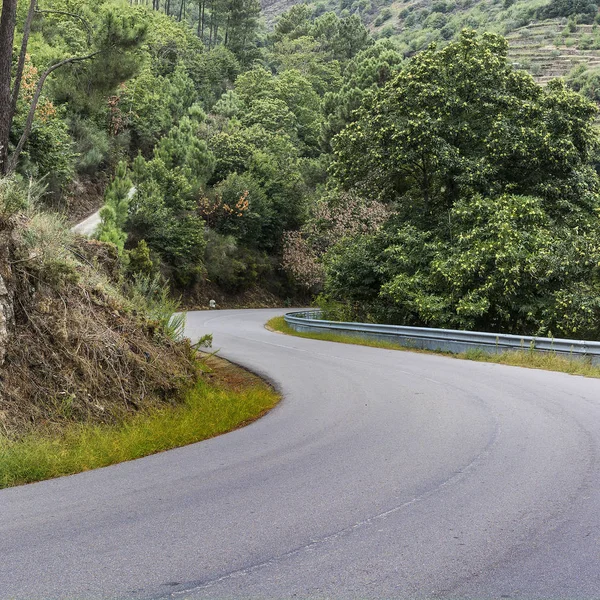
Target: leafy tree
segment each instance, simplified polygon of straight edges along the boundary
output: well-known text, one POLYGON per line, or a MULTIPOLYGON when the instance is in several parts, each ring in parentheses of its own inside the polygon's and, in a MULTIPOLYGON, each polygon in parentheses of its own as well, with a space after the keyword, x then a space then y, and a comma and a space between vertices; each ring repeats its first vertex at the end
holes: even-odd
POLYGON ((256 149, 252 143, 247 137, 242 130, 238 129, 230 132, 220 132, 213 137, 210 142, 211 149, 215 156, 216 161, 214 173, 209 183, 213 184, 223 180, 227 177, 229 173, 244 173, 248 168, 250 159, 256 149))
POLYGON ((341 66, 339 60, 332 60, 330 55, 322 49, 320 42, 311 36, 304 36, 296 38, 285 38, 275 44, 273 48, 273 60, 279 71, 294 70, 298 72, 310 82, 316 92, 321 95, 339 86, 340 80, 341 66))
POLYGON ((258 99, 270 96, 270 88, 272 84, 273 77, 272 73, 263 67, 257 67, 242 74, 235 80, 235 91, 240 100, 248 106, 254 101, 258 99))
POLYGON ((241 66, 235 55, 224 46, 219 46, 203 53, 196 53, 188 66, 188 73, 195 85, 198 97, 205 109, 209 109, 232 84, 241 70, 241 66))
POLYGON ((277 216, 274 212, 274 208, 260 183, 249 173, 241 174, 231 173, 227 178, 215 187, 215 192, 225 205, 232 207, 236 210, 225 215, 224 219, 217 223, 215 229, 221 233, 231 235, 241 244, 246 247, 262 249, 272 249, 277 240, 276 235, 273 231, 277 216))
POLYGON ((418 223, 447 222, 447 211, 459 198, 476 193, 491 197, 507 192, 542 197, 557 210, 590 205, 594 198, 590 191, 596 183, 595 175, 588 165, 595 139, 593 127, 594 106, 579 95, 567 90, 561 82, 553 81, 545 88, 536 85, 528 74, 513 69, 506 60, 506 41, 499 36, 465 31, 459 40, 438 52, 434 47, 417 56, 386 86, 368 98, 359 112, 357 121, 352 123, 332 141, 336 157, 332 170, 344 188, 360 187, 384 202, 397 202, 405 217, 418 223))
POLYGON ((359 317, 411 324, 597 339, 600 332, 600 230, 598 222, 600 182, 590 165, 596 142, 593 126, 595 106, 557 81, 541 89, 528 75, 513 70, 506 60, 506 42, 497 36, 464 32, 459 40, 438 51, 434 47, 413 59, 391 82, 365 99, 356 119, 332 141, 337 156, 332 169, 342 186, 366 191, 394 208, 395 215, 380 232, 344 239, 325 256, 327 299, 341 302, 359 317))
POLYGON ((319 143, 319 130, 321 102, 319 97, 308 80, 295 70, 285 70, 274 81, 273 97, 283 101, 296 118, 298 138, 303 142, 306 153, 313 154, 317 151, 319 143))
POLYGON ((150 68, 145 69, 140 75, 123 86, 118 97, 119 106, 126 107, 128 111, 127 129, 132 137, 133 146, 147 152, 157 143, 161 136, 165 135, 171 128, 176 123, 185 115, 196 99, 196 94, 193 82, 187 73, 184 64, 180 62, 169 76, 155 75, 150 68))
POLYGON ((172 128, 168 135, 161 139, 154 152, 155 158, 160 159, 167 169, 173 170, 180 169, 188 179, 197 188, 203 187, 211 176, 214 168, 215 162, 214 156, 209 150, 205 141, 197 137, 197 128, 204 115, 197 116, 193 119, 186 117, 182 118, 178 125, 172 128))
POLYGON ((11 131, 16 114, 32 25, 36 14, 55 11, 41 11, 37 9, 37 0, 31 0, 23 26, 21 49, 18 57, 14 81, 12 81, 12 72, 13 44, 16 26, 16 0, 3 0, 0 22, 0 96, 0 174, 16 170, 18 160, 31 133, 37 109, 45 82, 52 73, 66 66, 79 64, 96 58, 105 64, 114 64, 116 55, 139 46, 145 34, 145 27, 124 10, 119 12, 111 6, 100 12, 100 19, 95 30, 89 34, 89 48, 82 54, 56 58, 41 74, 37 82, 28 110, 22 130, 18 132, 11 131), (11 133, 14 141, 11 156, 8 156, 11 133))
POLYGON ((151 251, 157 254, 175 281, 182 285, 190 285, 202 274, 205 243, 203 231, 204 223, 197 213, 198 207, 198 197, 190 180, 187 166, 168 167, 158 154, 151 161, 146 161, 140 156, 134 161, 132 177, 135 187, 135 193, 131 200, 127 228, 130 235, 131 244, 137 244, 141 239, 145 240, 151 251))
POLYGON ((213 107, 213 113, 229 118, 236 116, 242 108, 242 104, 236 93, 232 90, 229 90, 223 94, 219 100, 213 107))
POLYGON ((205 243, 203 234, 204 224, 198 213, 200 195, 213 171, 215 163, 214 155, 208 149, 206 142, 198 137, 198 128, 205 116, 201 110, 191 109, 189 117, 185 117, 156 146, 153 158, 147 162, 140 156, 134 161, 133 174, 135 193, 131 201, 127 228, 131 235, 133 244, 145 239, 151 251, 155 252, 172 271, 174 279, 184 286, 192 283, 202 274, 205 243))
POLYGON ((403 61, 403 57, 389 41, 380 41, 359 53, 353 60, 349 62, 344 72, 342 85, 334 91, 326 93, 323 99, 323 112, 325 116, 321 125, 321 134, 324 148, 330 150, 330 142, 333 136, 340 132, 346 125, 354 119, 354 112, 359 109, 369 90, 382 87, 396 74, 403 61))
POLYGON ((152 258, 150 249, 146 241, 142 239, 138 243, 136 247, 129 251, 128 256, 128 261, 127 270, 133 277, 141 275, 148 277, 154 277, 157 273, 157 266, 152 258))
POLYGON ((284 101, 278 98, 259 98, 253 102, 249 108, 241 116, 241 123, 247 127, 257 124, 274 133, 281 131, 290 136, 295 137, 297 133, 297 126, 296 117, 290 110, 284 101))
POLYGON ((237 57, 241 64, 250 64, 253 59, 257 57, 255 38, 258 27, 258 21, 260 13, 260 4, 259 0, 229 0, 228 7, 228 12, 226 20, 224 45, 237 57))
POLYGON ((273 37, 277 42, 285 37, 292 39, 308 35, 311 27, 311 18, 313 15, 313 9, 307 4, 295 4, 286 12, 280 16, 274 28, 273 37))

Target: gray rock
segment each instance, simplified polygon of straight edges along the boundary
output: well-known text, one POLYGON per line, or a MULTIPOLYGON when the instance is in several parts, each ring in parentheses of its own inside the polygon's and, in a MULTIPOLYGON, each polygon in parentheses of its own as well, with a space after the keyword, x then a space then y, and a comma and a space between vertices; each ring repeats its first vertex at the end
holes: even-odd
POLYGON ((0 367, 4 364, 8 345, 8 341, 10 333, 14 320, 13 298, 7 287, 3 277, 0 274, 0 367))

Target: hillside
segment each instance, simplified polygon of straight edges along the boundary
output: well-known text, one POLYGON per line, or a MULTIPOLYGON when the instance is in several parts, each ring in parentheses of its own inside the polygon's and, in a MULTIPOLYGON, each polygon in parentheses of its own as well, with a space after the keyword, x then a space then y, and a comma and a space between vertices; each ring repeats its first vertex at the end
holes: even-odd
MULTIPOLYGON (((467 27, 482 31, 492 31, 506 36, 510 46, 509 54, 515 65, 529 71, 538 82, 544 84, 551 78, 567 76, 577 67, 593 70, 600 66, 600 31, 597 24, 587 14, 568 17, 541 18, 540 10, 550 4, 545 0, 506 1, 492 0, 412 0, 404 1, 359 0, 351 3, 343 1, 339 3, 331 1, 311 3, 317 13, 332 9, 342 15, 357 12, 375 37, 393 38, 407 56, 424 49, 430 42, 442 42, 454 38, 461 29, 467 27)), ((272 25, 278 16, 299 2, 292 0, 263 0, 262 5, 263 16, 268 24, 272 25)))
MULTIPOLYGON (((542 83, 565 73, 571 85, 597 101, 598 7, 583 0, 411 0, 404 3, 375 0, 292 6, 266 35, 259 25, 257 0, 242 0, 223 15, 216 4, 209 5, 209 17, 183 2, 150 7, 113 0, 95 4, 79 0, 97 31, 91 40, 77 24, 78 41, 69 34, 65 15, 38 15, 31 33, 31 64, 12 48, 4 51, 6 67, 19 55, 22 87, 10 132, 5 127, 6 168, 23 181, 43 176, 45 189, 59 199, 85 178, 104 188, 97 240, 110 244, 127 288, 158 282, 191 306, 215 299, 221 307, 239 298, 248 303, 292 302, 301 293, 331 300, 352 311, 370 305, 368 317, 442 326, 596 336, 596 289, 578 257, 592 254, 582 230, 594 239, 598 183, 596 106, 558 81, 541 86, 524 72, 526 68, 542 83), (477 289, 483 268, 500 261, 508 243, 510 269, 535 275, 534 281, 511 278, 477 289), (497 231, 480 227, 495 220, 510 230, 532 235, 529 252, 513 256, 509 240, 482 241, 497 231), (482 250, 498 245, 498 253, 473 257, 469 264, 457 260, 469 250, 460 245, 472 235, 481 236, 482 250), (39 72, 50 64, 56 47, 62 47, 63 66, 43 88, 43 98, 30 92, 45 83, 39 72), (508 297, 503 288, 516 283, 513 300, 497 314, 492 310, 508 297), (574 320, 562 307, 567 300, 586 310, 574 320), (521 205, 532 208, 519 222, 507 224, 521 205), (485 259, 476 275, 460 271, 485 259), (81 44, 95 48, 92 55, 79 56, 81 44), (564 269, 565 259, 574 249, 573 268, 564 269), (572 229, 576 237, 563 248, 560 244, 572 229), (400 250, 414 245, 416 251, 403 258, 400 250), (468 222, 467 215, 480 214, 481 223, 468 222), (398 112, 397 119, 385 126, 391 112, 398 112), (574 288, 581 297, 569 299, 574 288)), ((272 16, 283 6, 274 3, 266 7, 272 16)), ((10 69, 5 69, 5 84, 12 83, 10 69)), ((19 21, 17 30, 27 31, 27 21, 19 21)))
POLYGON ((196 380, 196 365, 188 343, 174 341, 168 322, 170 315, 157 301, 159 289, 141 282, 123 287, 116 254, 111 246, 73 236, 59 218, 49 213, 39 212, 28 205, 22 189, 11 180, 0 180, 0 430, 8 439, 33 431, 59 431, 66 425, 76 423, 114 423, 138 411, 172 402, 196 380))

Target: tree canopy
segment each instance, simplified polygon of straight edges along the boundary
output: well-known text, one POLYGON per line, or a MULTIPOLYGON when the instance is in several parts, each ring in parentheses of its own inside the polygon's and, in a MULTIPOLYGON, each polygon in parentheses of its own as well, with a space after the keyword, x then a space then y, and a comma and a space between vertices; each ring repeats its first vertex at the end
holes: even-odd
POLYGON ((341 188, 357 190, 391 206, 394 214, 383 232, 345 241, 331 250, 325 261, 327 294, 333 299, 349 301, 372 316, 404 323, 538 334, 596 336, 600 333, 598 265, 600 261, 598 176, 590 163, 597 141, 594 125, 595 106, 557 81, 542 89, 524 72, 515 70, 506 59, 506 43, 500 36, 465 31, 458 40, 439 50, 433 47, 411 60, 390 83, 369 95, 358 112, 358 118, 332 140, 335 157, 331 170, 341 188))

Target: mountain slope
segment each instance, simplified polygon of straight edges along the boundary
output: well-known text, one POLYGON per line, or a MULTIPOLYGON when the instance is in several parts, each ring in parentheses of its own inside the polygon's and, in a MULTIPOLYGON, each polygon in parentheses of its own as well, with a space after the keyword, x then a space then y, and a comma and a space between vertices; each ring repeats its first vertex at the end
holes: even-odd
MULTIPOLYGON (((384 0, 343 0, 339 3, 332 0, 312 4, 317 15, 325 9, 343 13, 357 12, 376 37, 392 37, 408 56, 423 49, 433 42, 443 43, 453 38, 465 27, 506 35, 510 48, 509 55, 515 64, 530 72, 539 83, 546 83, 550 78, 567 76, 574 68, 596 69, 600 66, 600 31, 594 14, 573 12, 570 16, 542 17, 556 13, 555 4, 565 13, 576 11, 577 7, 564 8, 559 0, 523 0, 515 2, 511 0, 418 0, 388 2, 384 0)), ((300 2, 293 0, 262 0, 263 16, 271 25, 279 15, 300 2)))

